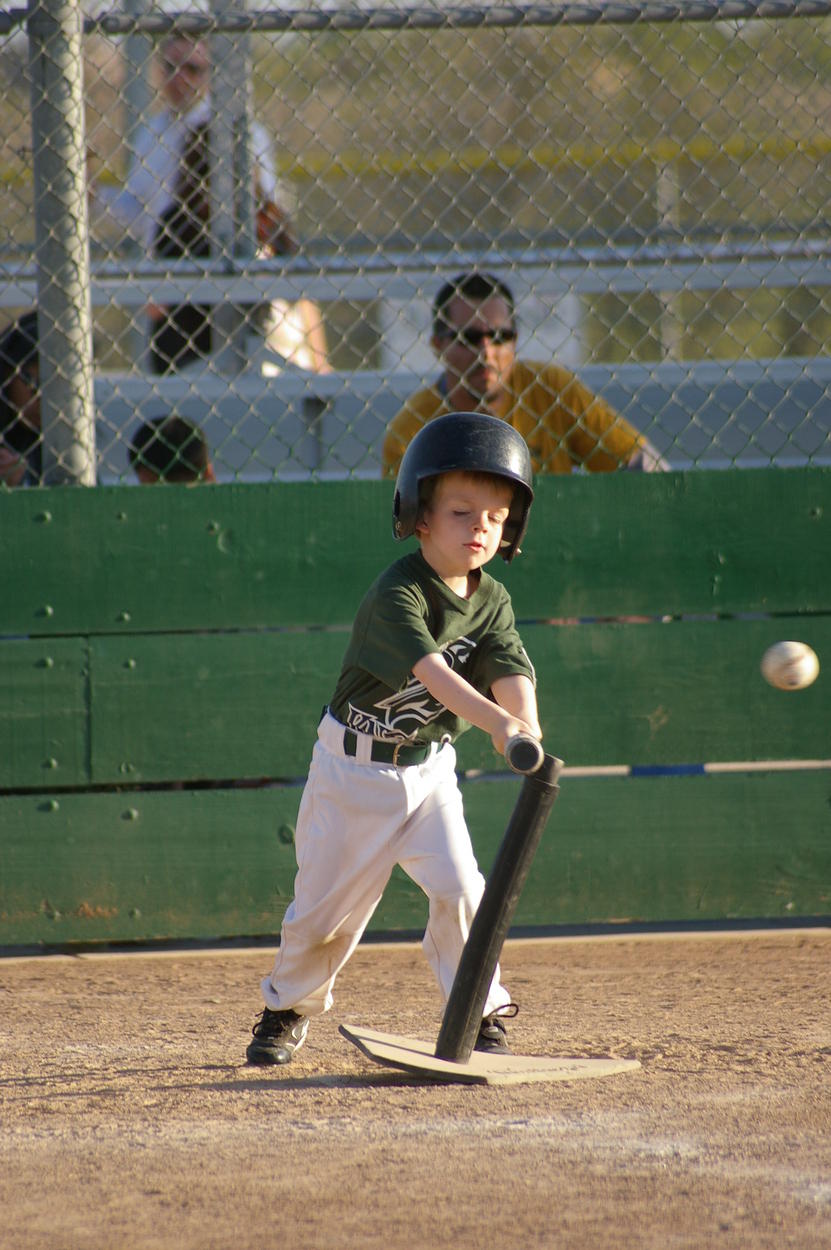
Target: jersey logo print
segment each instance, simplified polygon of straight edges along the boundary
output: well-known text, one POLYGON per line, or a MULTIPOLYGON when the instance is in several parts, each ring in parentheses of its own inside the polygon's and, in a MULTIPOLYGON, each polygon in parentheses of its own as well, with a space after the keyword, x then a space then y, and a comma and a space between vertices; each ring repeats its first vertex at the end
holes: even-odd
MULTIPOLYGON (((447 709, 431 696, 422 683, 412 676, 403 689, 378 702, 375 707, 382 716, 356 708, 350 704, 347 719, 348 728, 385 740, 404 742, 412 740, 421 727, 437 719, 447 709)), ((463 637, 441 647, 441 653, 451 669, 457 670, 463 666, 476 646, 470 638, 463 637)))

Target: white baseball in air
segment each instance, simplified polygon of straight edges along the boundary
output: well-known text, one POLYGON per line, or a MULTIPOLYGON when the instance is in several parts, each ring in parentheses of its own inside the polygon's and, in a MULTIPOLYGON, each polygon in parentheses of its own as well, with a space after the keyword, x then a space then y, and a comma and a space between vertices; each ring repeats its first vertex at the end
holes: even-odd
POLYGON ((767 682, 778 689, 788 691, 801 690, 812 684, 819 672, 819 663, 817 655, 811 647, 801 641, 779 641, 766 650, 761 660, 761 672, 767 682))

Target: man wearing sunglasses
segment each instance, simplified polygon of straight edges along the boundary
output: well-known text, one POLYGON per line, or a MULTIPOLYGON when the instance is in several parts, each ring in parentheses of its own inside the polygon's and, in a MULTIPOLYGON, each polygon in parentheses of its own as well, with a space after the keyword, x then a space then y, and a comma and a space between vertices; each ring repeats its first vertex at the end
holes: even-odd
POLYGON ((432 346, 444 369, 436 384, 415 393, 388 426, 382 447, 382 475, 395 478, 404 451, 420 428, 435 417, 461 411, 482 411, 505 420, 523 436, 531 451, 534 473, 566 473, 579 466, 601 472, 624 468, 648 471, 668 468, 647 439, 561 365, 519 361, 516 354, 517 335, 513 294, 507 284, 493 275, 475 272, 460 275, 443 286, 434 300, 432 346))

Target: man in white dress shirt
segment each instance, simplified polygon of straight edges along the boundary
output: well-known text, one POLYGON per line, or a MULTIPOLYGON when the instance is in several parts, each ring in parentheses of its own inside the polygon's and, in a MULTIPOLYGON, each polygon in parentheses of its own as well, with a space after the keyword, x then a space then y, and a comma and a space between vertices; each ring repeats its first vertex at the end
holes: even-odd
MULTIPOLYGON (((158 257, 206 256, 210 254, 209 129, 213 108, 208 94, 211 66, 206 44, 184 35, 174 35, 165 40, 160 49, 165 107, 146 122, 136 136, 133 158, 124 189, 112 195, 92 184, 91 189, 100 206, 149 254, 158 257)), ((211 307, 186 302, 174 308, 150 304, 152 370, 160 374, 211 355, 211 307)), ((279 255, 296 251, 297 244, 287 217, 278 204, 281 197, 274 168, 269 135, 256 121, 251 125, 251 149, 257 211, 257 233, 262 254, 279 255)), ((308 360, 297 359, 292 362, 312 368, 322 367, 314 353, 325 355, 318 313, 316 326, 301 325, 282 347, 288 359, 301 347, 304 334, 316 339, 308 360)), ((291 331, 292 307, 281 308, 286 330, 291 331)), ((273 306, 270 318, 280 320, 280 311, 273 306)))

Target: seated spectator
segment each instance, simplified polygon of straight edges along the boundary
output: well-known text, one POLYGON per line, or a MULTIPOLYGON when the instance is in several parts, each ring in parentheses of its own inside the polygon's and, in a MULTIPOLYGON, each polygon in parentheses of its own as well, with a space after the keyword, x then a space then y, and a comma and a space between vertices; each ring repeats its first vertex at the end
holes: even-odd
POLYGON ((201 483, 215 483, 216 479, 206 439, 199 427, 184 419, 172 414, 165 417, 155 418, 143 424, 134 435, 128 449, 129 461, 141 484, 172 483, 196 484, 201 483))
POLYGON ((522 362, 516 355, 517 332, 514 297, 506 283, 489 274, 472 272, 458 276, 443 286, 434 300, 431 344, 444 370, 436 383, 414 394, 390 423, 383 442, 382 475, 395 478, 406 447, 420 428, 437 416, 464 411, 482 411, 505 420, 523 436, 530 449, 534 473, 567 473, 580 466, 592 472, 607 472, 622 468, 646 471, 669 468, 646 438, 602 399, 594 395, 574 374, 556 363, 522 362))
POLYGON ((42 473, 42 459, 37 312, 29 311, 8 326, 0 339, 0 483, 15 486, 39 483, 42 473))

